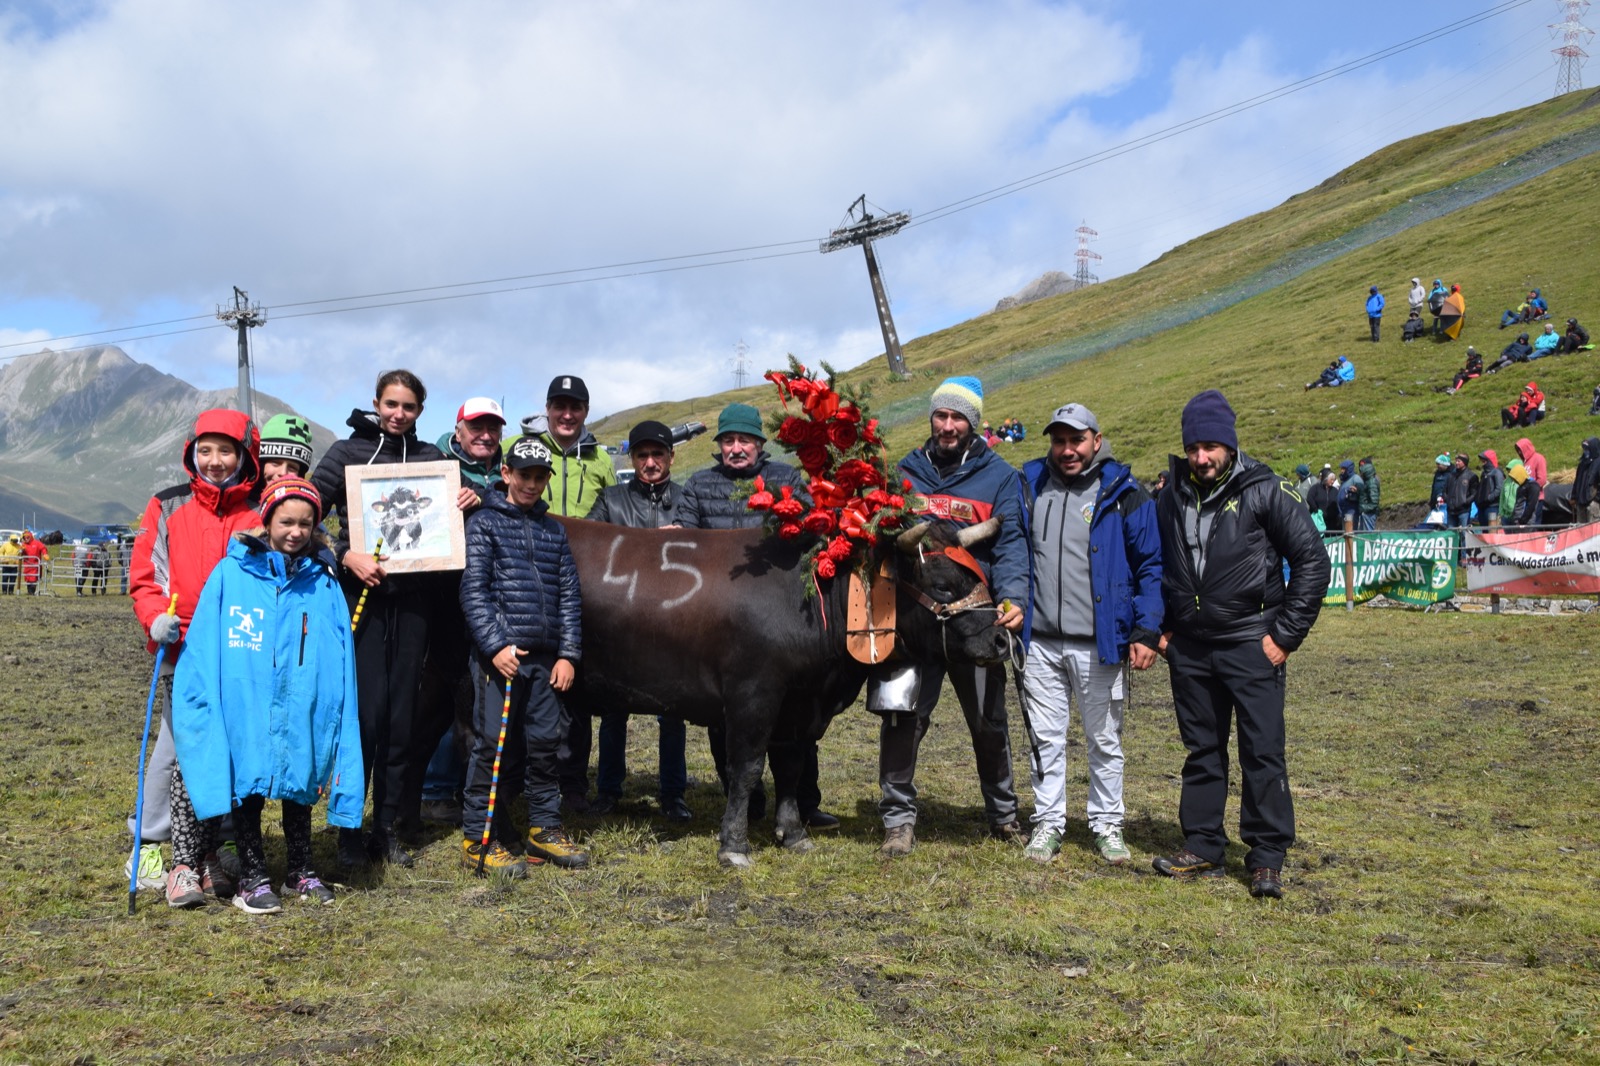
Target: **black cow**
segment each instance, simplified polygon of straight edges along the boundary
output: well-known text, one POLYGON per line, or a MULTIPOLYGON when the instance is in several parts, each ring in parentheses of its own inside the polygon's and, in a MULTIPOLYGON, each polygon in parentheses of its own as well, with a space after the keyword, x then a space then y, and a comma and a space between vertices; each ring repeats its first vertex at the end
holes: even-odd
MULTIPOLYGON (((583 606, 583 657, 574 699, 593 713, 666 714, 699 725, 721 724, 726 730, 730 792, 721 825, 719 859, 724 865, 749 866, 748 798, 769 755, 777 794, 776 837, 787 848, 805 850, 812 847, 797 811, 796 789, 805 742, 819 740, 831 718, 854 703, 870 669, 849 657, 845 647, 847 582, 842 576, 825 583, 818 595, 799 546, 757 529, 730 531, 628 528, 564 518, 580 578, 583 606)), ((998 533, 999 519, 963 529, 945 521, 918 526, 898 538, 900 550, 877 548, 898 567, 897 631, 906 656, 992 664, 1010 653, 1011 636, 999 626, 988 588, 961 549, 998 533)))
POLYGON ((422 529, 422 511, 431 506, 432 498, 424 496, 419 496, 410 488, 401 485, 387 497, 371 504, 371 510, 379 516, 379 532, 386 546, 396 552, 415 547, 420 542, 422 529))

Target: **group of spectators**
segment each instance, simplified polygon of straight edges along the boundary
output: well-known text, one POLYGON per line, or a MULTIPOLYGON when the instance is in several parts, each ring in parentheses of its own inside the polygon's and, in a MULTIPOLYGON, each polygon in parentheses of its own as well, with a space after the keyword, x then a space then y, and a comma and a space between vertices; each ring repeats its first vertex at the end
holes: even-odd
POLYGON ((1374 459, 1365 455, 1359 461, 1347 459, 1341 461, 1337 469, 1326 463, 1314 477, 1308 464, 1297 465, 1295 472, 1297 492, 1304 501, 1318 531, 1341 531, 1347 518, 1354 530, 1375 531, 1381 498, 1381 485, 1374 459))
POLYGON ((1001 443, 1019 443, 1026 439, 1026 428, 1020 419, 1007 418, 997 427, 993 426, 988 422, 984 422, 982 426, 982 436, 986 444, 992 447, 1001 443))
POLYGON ((49 559, 49 548, 30 530, 24 530, 20 533, 7 535, 0 543, 0 594, 9 595, 24 592, 28 595, 36 594, 44 571, 44 562, 49 559))
MULTIPOLYGON (((1475 472, 1467 453, 1438 454, 1430 492, 1432 506, 1427 524, 1458 529, 1471 525, 1499 525, 1506 528, 1540 525, 1544 519, 1545 488, 1548 484, 1548 463, 1529 438, 1523 437, 1515 443, 1515 453, 1502 465, 1499 453, 1493 449, 1485 449, 1478 454, 1479 469, 1475 472)), ((1590 450, 1585 441, 1585 454, 1590 450)))

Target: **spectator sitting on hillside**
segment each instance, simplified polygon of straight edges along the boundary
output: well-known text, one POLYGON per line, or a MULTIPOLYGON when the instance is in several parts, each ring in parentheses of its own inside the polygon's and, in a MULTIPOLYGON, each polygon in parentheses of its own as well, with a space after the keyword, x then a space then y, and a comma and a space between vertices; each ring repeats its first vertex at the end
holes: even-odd
POLYGON ((1524 324, 1532 320, 1533 314, 1531 304, 1532 292, 1515 310, 1509 309, 1503 312, 1499 328, 1504 329, 1511 325, 1518 324, 1524 324))
POLYGON ((1346 357, 1341 355, 1334 360, 1321 374, 1319 379, 1306 385, 1306 390, 1322 387, 1338 387, 1355 380, 1356 372, 1354 365, 1346 357))
POLYGON ((1533 341, 1533 352, 1529 355, 1529 360, 1536 360, 1545 356, 1559 354, 1559 349, 1562 339, 1562 335, 1555 333, 1554 325, 1547 322, 1543 328, 1543 332, 1533 341))
POLYGON ((1541 290, 1535 288, 1530 294, 1528 303, 1532 312, 1532 320, 1537 321, 1549 318, 1549 311, 1547 303, 1542 297, 1541 290))
POLYGON ((1530 381, 1516 400, 1502 411, 1502 428, 1530 427, 1545 417, 1545 396, 1534 381, 1530 381))
POLYGON ((1451 386, 1443 389, 1446 393, 1452 395, 1459 391, 1466 382, 1477 378, 1484 373, 1484 365, 1482 356, 1478 353, 1474 347, 1469 345, 1466 352, 1466 358, 1464 366, 1456 372, 1451 386))
POLYGON ((1024 425, 1019 418, 1011 420, 1012 436, 1012 441, 1019 443, 1026 439, 1026 430, 1024 425))
POLYGON ((1529 342, 1529 336, 1526 332, 1519 334, 1517 340, 1506 346, 1502 351, 1496 361, 1487 368, 1486 373, 1492 374, 1507 366, 1528 361, 1532 353, 1532 346, 1529 342))
POLYGON ((1566 330, 1557 347, 1557 354, 1570 354, 1590 347, 1590 336, 1588 331, 1581 326, 1575 318, 1568 318, 1566 330))
POLYGON ((1419 339, 1426 335, 1427 328, 1421 317, 1420 312, 1412 309, 1402 327, 1402 342, 1406 343, 1419 339))

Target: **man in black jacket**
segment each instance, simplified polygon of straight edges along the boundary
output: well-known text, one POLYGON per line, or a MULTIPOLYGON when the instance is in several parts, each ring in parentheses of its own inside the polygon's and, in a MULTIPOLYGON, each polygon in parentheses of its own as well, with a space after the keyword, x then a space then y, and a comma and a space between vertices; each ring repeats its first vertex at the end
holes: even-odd
POLYGON ((1584 440, 1580 458, 1576 468, 1571 496, 1576 524, 1584 524, 1591 521, 1594 505, 1600 497, 1600 438, 1591 437, 1584 440))
POLYGON ((1478 476, 1471 471, 1466 453, 1458 453, 1453 460, 1450 478, 1445 496, 1449 523, 1452 528, 1462 528, 1469 524, 1478 486, 1478 476))
MULTIPOLYGON (((671 429, 659 421, 644 421, 633 427, 628 438, 628 455, 636 475, 628 482, 603 489, 587 518, 633 528, 657 528, 682 525, 686 509, 684 490, 670 478, 674 452, 671 429)), ((687 787, 686 752, 686 725, 682 719, 658 716, 658 803, 667 821, 689 822, 693 814, 683 798, 687 787)), ((626 772, 627 713, 603 713, 599 733, 596 801, 589 806, 592 812, 607 813, 615 809, 621 799, 626 772)))
POLYGON ((1317 617, 1330 577, 1330 563, 1304 502, 1291 485, 1239 450, 1233 411, 1220 391, 1206 390, 1192 399, 1182 413, 1183 458, 1172 456, 1171 486, 1157 504, 1163 559, 1164 627, 1160 651, 1167 657, 1178 725, 1187 750, 1179 812, 1186 843, 1177 853, 1154 860, 1156 871, 1180 879, 1222 877, 1227 836, 1224 826, 1229 770, 1227 748, 1233 713, 1237 707, 1239 760, 1242 774, 1240 836, 1250 848, 1246 858, 1252 896, 1282 898, 1281 866, 1296 831, 1286 769, 1284 708, 1287 656, 1300 646, 1317 617), (1282 574, 1285 560, 1291 573, 1286 587, 1282 574))

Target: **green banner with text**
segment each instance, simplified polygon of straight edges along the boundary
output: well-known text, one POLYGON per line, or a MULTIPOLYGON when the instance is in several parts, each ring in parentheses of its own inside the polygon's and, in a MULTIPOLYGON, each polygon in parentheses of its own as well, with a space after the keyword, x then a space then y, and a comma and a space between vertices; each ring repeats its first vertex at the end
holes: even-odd
MULTIPOLYGON (((1355 601, 1363 602, 1381 594, 1395 602, 1424 606, 1452 598, 1455 590, 1455 559, 1458 545, 1457 534, 1448 531, 1366 533, 1355 536, 1354 575, 1355 601)), ((1330 584, 1324 598, 1324 605, 1338 605, 1346 602, 1345 537, 1326 538, 1325 547, 1332 566, 1330 584)))

